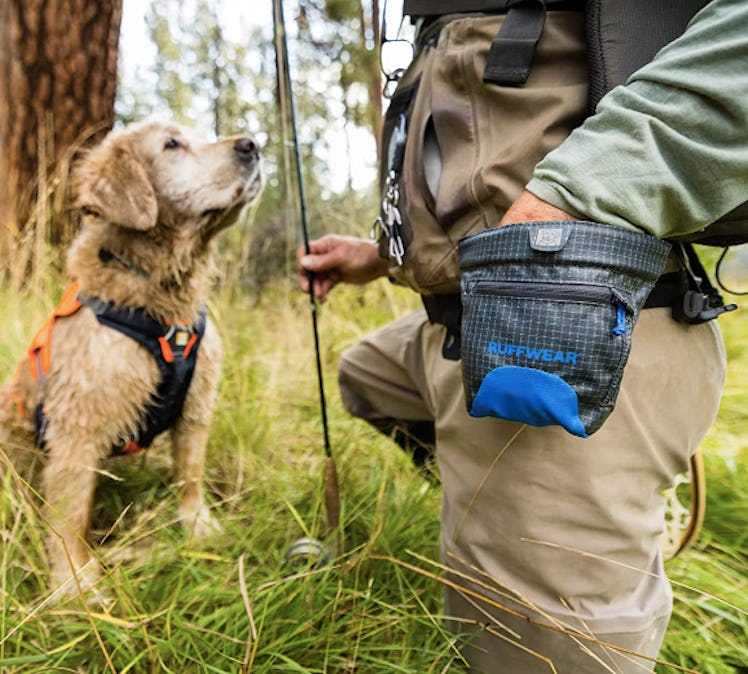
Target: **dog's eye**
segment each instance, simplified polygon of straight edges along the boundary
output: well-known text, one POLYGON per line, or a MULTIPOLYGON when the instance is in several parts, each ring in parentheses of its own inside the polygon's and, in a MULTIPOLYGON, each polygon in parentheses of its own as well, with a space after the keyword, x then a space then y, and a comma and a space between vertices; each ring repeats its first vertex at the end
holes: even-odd
POLYGON ((164 145, 164 149, 169 150, 173 149, 177 149, 182 146, 181 145, 180 143, 177 139, 173 138, 169 138, 164 145))

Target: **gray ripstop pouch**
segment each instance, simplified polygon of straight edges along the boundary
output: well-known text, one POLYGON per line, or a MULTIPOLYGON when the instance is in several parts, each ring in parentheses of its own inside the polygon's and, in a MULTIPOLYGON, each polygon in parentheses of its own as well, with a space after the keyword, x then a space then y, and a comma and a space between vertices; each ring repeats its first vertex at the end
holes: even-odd
POLYGON ((470 235, 459 242, 463 310, 461 352, 466 403, 471 417, 496 417, 540 427, 558 425, 577 436, 586 437, 598 430, 614 407, 631 344, 631 338, 639 313, 665 265, 671 244, 646 234, 611 225, 582 221, 556 221, 512 224, 470 235))

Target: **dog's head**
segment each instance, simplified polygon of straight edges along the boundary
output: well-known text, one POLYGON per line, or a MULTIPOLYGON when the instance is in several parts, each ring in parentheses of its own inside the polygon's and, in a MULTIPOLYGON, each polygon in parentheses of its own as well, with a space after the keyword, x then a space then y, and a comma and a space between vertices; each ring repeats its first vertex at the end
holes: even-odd
POLYGON ((255 142, 249 137, 231 137, 208 142, 182 126, 148 120, 111 133, 97 146, 87 151, 76 165, 72 178, 73 205, 82 212, 81 229, 67 255, 67 271, 80 282, 81 292, 124 307, 145 307, 153 316, 173 320, 194 316, 207 290, 211 267, 211 242, 217 232, 234 222, 244 206, 256 199, 262 187, 261 161, 255 142))
POLYGON ((138 231, 148 231, 159 225, 171 228, 185 228, 211 235, 231 223, 243 206, 253 201, 260 192, 262 184, 261 159, 253 138, 236 136, 207 142, 191 130, 177 124, 149 121, 132 125, 123 130, 110 133, 101 144, 89 151, 77 166, 74 177, 75 206, 85 213, 93 214, 118 227, 138 231))

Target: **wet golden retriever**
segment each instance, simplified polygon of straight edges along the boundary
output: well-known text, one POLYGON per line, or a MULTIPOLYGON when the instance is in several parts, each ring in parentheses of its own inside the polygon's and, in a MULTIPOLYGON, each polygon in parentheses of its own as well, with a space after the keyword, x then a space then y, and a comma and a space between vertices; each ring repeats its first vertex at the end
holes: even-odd
POLYGON ((0 444, 30 469, 30 458, 42 456, 41 483, 50 530, 48 546, 53 584, 73 587, 72 574, 83 588, 95 584, 99 571, 87 541, 97 470, 111 451, 131 451, 150 444, 151 436, 169 426, 173 448, 174 482, 180 493, 179 518, 199 536, 217 528, 204 502, 202 486, 204 459, 219 375, 221 350, 218 334, 203 310, 210 279, 212 252, 216 234, 235 221, 242 208, 257 197, 262 182, 259 152, 251 137, 231 137, 208 143, 181 126, 149 120, 109 134, 101 144, 87 152, 72 173, 73 204, 81 212, 81 229, 68 252, 67 269, 75 283, 19 365, 14 377, 0 390, 0 444), (126 331, 151 331, 148 337, 134 337, 126 331), (111 324, 119 321, 126 323, 125 330, 111 324), (165 420, 157 415, 168 408, 165 420))

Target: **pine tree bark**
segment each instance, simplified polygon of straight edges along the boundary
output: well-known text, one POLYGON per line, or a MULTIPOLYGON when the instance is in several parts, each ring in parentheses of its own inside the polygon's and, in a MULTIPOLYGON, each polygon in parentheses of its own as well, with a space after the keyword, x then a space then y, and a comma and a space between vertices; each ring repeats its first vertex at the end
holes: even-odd
POLYGON ((40 218, 39 207, 45 201, 45 226, 51 225, 50 237, 57 241, 63 237, 65 225, 64 211, 49 214, 48 205, 54 188, 64 183, 64 172, 71 152, 81 144, 100 136, 113 126, 117 77, 116 72, 122 0, 0 0, 0 253, 8 254, 20 234, 40 218))

